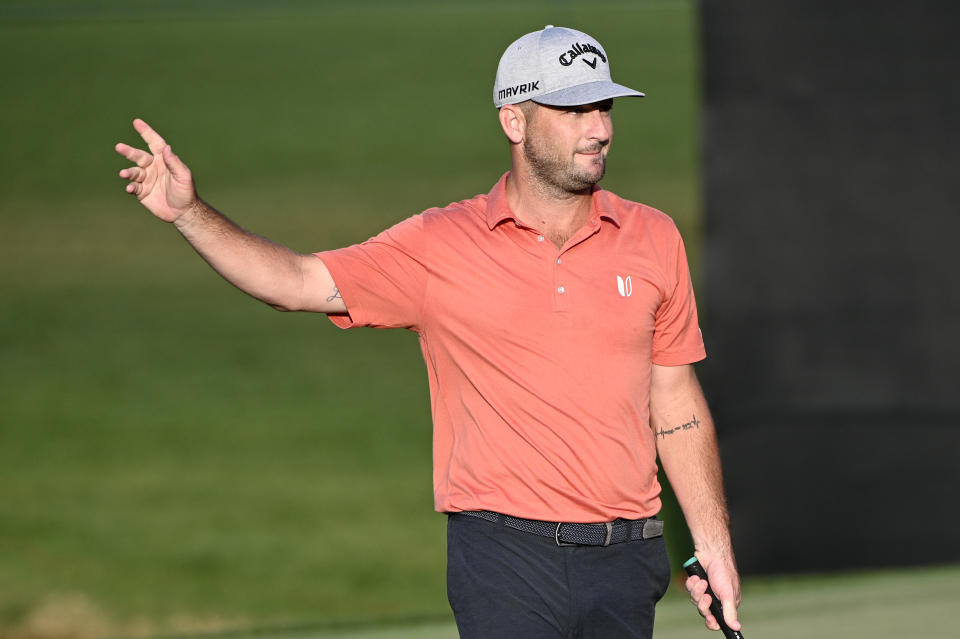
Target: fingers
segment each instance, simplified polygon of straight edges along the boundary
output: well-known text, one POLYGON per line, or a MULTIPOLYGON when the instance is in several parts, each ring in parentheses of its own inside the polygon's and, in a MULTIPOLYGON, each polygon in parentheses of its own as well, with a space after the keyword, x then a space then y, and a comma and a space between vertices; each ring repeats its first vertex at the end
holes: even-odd
POLYGON ((127 193, 134 194, 142 201, 157 191, 166 198, 166 205, 177 209, 187 205, 196 194, 189 168, 173 152, 170 146, 144 120, 137 118, 133 123, 134 127, 147 144, 149 152, 121 143, 115 144, 115 151, 136 165, 119 170, 119 176, 129 181, 125 188, 127 193))
POLYGON ((130 167, 119 172, 120 177, 130 181, 125 188, 126 192, 139 196, 143 189, 143 183, 147 176, 147 171, 139 167, 130 167))
POLYGON ((704 618, 706 627, 712 630, 720 630, 719 624, 710 610, 710 604, 713 602, 711 596, 705 593, 708 587, 708 582, 695 576, 691 576, 685 581, 685 586, 690 594, 691 603, 696 607, 700 615, 704 618))
POLYGON ((710 610, 710 606, 712 602, 712 598, 708 594, 704 594, 695 604, 700 615, 704 618, 706 627, 712 630, 719 630, 720 628, 719 624, 710 610))
POLYGON ((739 621, 737 610, 741 598, 740 583, 732 553, 721 555, 697 552, 698 558, 709 578, 710 584, 698 577, 692 576, 685 583, 686 589, 690 592, 691 600, 705 620, 708 628, 718 630, 721 622, 737 632, 742 626, 739 621), (717 612, 713 614, 710 609, 712 601, 717 612), (706 595, 707 589, 712 586, 712 592, 706 595))
POLYGON ((146 179, 146 172, 144 169, 137 167, 129 167, 131 168, 124 169, 119 172, 120 177, 131 181, 142 182, 146 179))
POLYGON ((153 162, 153 157, 151 154, 123 143, 117 143, 115 147, 116 152, 143 169, 148 166, 153 162))
POLYGON ((699 613, 704 618, 706 627, 712 630, 719 630, 719 624, 710 610, 710 606, 712 602, 712 598, 710 595, 703 593, 694 603, 699 613))
POLYGON ((155 154, 160 154, 166 145, 164 139, 142 119, 138 118, 133 121, 134 127, 146 143, 151 152, 155 154))

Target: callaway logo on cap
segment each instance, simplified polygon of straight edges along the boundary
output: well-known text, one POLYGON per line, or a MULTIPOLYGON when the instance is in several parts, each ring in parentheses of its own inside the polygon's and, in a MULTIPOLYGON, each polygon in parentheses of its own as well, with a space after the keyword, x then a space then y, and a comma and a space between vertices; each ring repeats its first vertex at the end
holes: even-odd
POLYGON ((498 108, 506 104, 514 104, 528 100, 551 106, 572 106, 588 104, 616 97, 645 97, 642 93, 612 82, 607 54, 595 39, 580 31, 549 25, 542 30, 529 33, 515 41, 506 49, 499 62, 493 94, 494 105, 498 108))

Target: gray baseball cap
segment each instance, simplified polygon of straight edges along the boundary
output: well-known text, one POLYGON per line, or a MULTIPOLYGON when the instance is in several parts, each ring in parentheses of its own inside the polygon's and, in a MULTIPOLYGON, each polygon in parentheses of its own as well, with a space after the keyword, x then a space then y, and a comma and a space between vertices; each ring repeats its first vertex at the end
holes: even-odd
POLYGON ((607 54, 595 39, 580 31, 548 25, 542 30, 528 33, 512 43, 505 51, 499 62, 493 93, 494 105, 499 108, 506 104, 514 104, 528 100, 551 106, 574 106, 592 103, 616 97, 644 97, 645 94, 612 82, 607 54))

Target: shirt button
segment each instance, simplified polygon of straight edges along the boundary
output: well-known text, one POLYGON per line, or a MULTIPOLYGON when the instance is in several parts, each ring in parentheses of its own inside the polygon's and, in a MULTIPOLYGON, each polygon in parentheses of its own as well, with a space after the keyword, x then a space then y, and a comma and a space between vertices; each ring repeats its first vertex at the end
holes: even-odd
POLYGON ((565 292, 565 288, 563 286, 559 286, 557 290, 559 294, 563 294, 565 292))
POLYGON ((537 239, 538 242, 543 242, 544 240, 545 239, 543 235, 539 235, 537 239))
POLYGON ((562 264, 562 259, 560 258, 557 259, 557 264, 562 264))

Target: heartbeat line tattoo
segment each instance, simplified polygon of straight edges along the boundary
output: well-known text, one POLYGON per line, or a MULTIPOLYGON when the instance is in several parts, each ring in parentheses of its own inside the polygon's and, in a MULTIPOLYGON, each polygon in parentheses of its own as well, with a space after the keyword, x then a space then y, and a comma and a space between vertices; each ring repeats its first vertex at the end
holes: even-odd
POLYGON ((699 429, 700 423, 701 423, 694 414, 691 421, 682 424, 670 429, 665 429, 662 427, 655 433, 663 439, 665 439, 667 435, 670 435, 680 431, 684 431, 694 429, 699 429))
POLYGON ((332 295, 326 298, 326 302, 330 302, 336 299, 342 299, 342 297, 337 287, 334 287, 334 291, 332 295))

